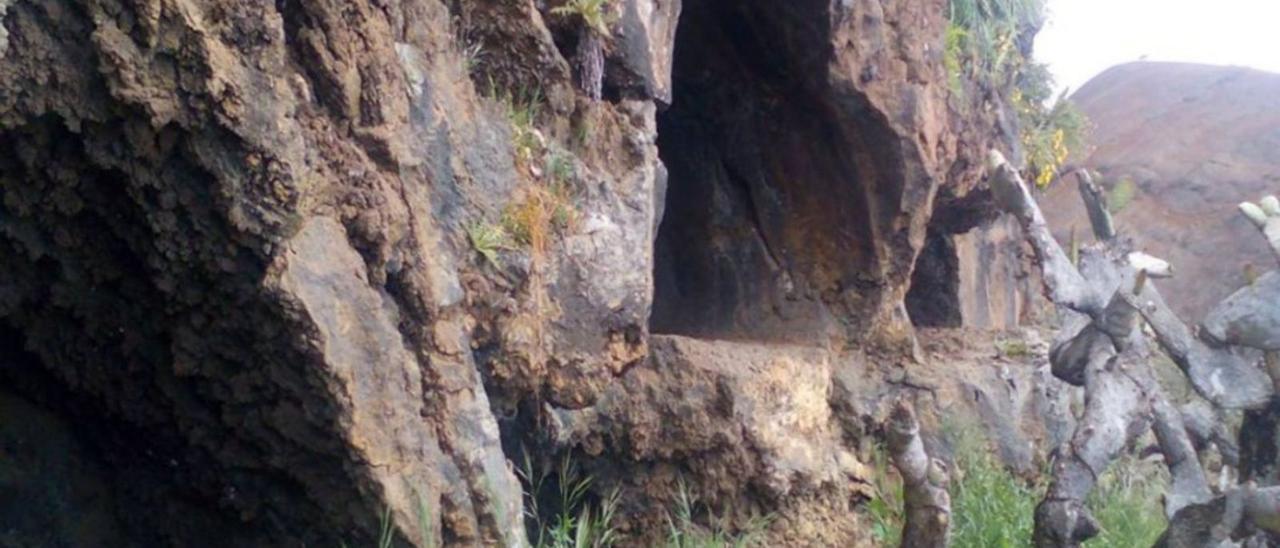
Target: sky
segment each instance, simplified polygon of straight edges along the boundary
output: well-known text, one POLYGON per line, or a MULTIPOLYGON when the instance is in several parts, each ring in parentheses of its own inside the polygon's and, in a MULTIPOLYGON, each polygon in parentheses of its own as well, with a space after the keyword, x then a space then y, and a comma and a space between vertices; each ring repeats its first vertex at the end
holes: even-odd
POLYGON ((1037 37, 1034 56, 1049 65, 1060 88, 1077 89, 1093 76, 1111 66, 1144 58, 1151 61, 1176 61, 1226 65, 1241 65, 1280 73, 1280 0, 1048 0, 1049 21, 1037 37))

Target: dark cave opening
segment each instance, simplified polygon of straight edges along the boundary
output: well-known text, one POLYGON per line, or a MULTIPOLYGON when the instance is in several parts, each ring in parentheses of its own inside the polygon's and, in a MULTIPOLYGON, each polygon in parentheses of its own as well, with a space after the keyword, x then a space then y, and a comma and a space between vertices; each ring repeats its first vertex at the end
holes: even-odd
POLYGON ((918 327, 960 327, 963 321, 961 305, 959 298, 959 262, 951 235, 931 230, 917 260, 913 273, 910 288, 905 299, 905 304, 913 324, 918 327))
POLYGON ((891 256, 875 242, 894 229, 890 219, 902 199, 904 173, 897 135, 848 81, 832 82, 828 4, 809 0, 786 4, 769 1, 690 0, 685 3, 676 39, 672 106, 658 116, 658 150, 669 172, 665 211, 655 245, 655 294, 650 326, 653 332, 709 338, 804 341, 860 331, 882 305, 891 256))
POLYGON ((925 242, 916 260, 905 302, 912 324, 918 327, 961 327, 965 322, 961 297, 961 262, 955 238, 997 218, 998 213, 989 190, 977 190, 962 196, 954 196, 949 189, 944 189, 935 200, 934 214, 929 223, 925 242))

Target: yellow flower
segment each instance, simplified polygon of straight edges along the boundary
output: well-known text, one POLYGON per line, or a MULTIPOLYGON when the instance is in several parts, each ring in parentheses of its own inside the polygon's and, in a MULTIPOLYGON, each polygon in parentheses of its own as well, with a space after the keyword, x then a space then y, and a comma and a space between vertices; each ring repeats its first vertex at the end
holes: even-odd
POLYGON ((1065 144, 1065 131, 1062 129, 1058 129, 1053 133, 1052 148, 1054 152, 1054 157, 1055 163, 1060 165, 1064 163, 1069 155, 1069 151, 1065 144))
POLYGON ((1042 165, 1038 174, 1035 182, 1038 187, 1043 188, 1047 187, 1053 180, 1055 173, 1055 168, 1051 165, 1042 165))

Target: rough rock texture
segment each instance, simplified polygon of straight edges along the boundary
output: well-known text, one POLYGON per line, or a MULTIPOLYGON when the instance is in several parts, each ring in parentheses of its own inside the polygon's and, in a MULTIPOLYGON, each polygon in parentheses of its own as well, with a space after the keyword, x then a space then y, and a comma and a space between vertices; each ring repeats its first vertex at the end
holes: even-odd
POLYGON ((561 415, 563 427, 588 457, 606 456, 592 460, 596 476, 621 486, 627 496, 622 502, 631 517, 624 529, 660 540, 669 510, 677 504, 681 481, 700 504, 723 511, 722 519, 731 524, 773 514, 769 535, 773 542, 794 542, 813 545, 847 545, 866 538, 866 531, 854 516, 854 493, 865 493, 868 470, 844 443, 840 425, 829 402, 832 394, 833 355, 820 348, 697 340, 675 336, 653 336, 650 361, 629 371, 591 410, 561 415))
POLYGON ((991 140, 993 123, 981 131, 965 132, 980 117, 959 115, 948 106, 939 30, 945 26, 941 2, 729 2, 686 0, 676 41, 674 105, 659 116, 659 146, 670 173, 667 209, 657 242, 656 298, 651 325, 655 331, 705 337, 790 341, 863 340, 898 342, 910 335, 902 304, 940 185, 952 178, 959 196, 976 182, 978 150, 991 140))
MULTIPOLYGON (((1235 209, 1235 204, 1280 190, 1280 165, 1276 151, 1280 149, 1280 76, 1244 68, 1162 63, 1134 63, 1111 68, 1086 84, 1071 97, 1095 124, 1092 140, 1097 147, 1083 164, 1102 173, 1102 186, 1113 189, 1120 180, 1130 179, 1137 188, 1133 201, 1114 214, 1120 231, 1135 238, 1139 246, 1175 265, 1178 275, 1162 284, 1163 293, 1180 316, 1193 320, 1202 319, 1210 307, 1246 283, 1245 267, 1252 264, 1259 274, 1274 267, 1266 243, 1235 209)), ((1073 226, 1080 235, 1088 234, 1088 220, 1073 184, 1054 185, 1041 201, 1058 240, 1065 243, 1073 226)))
POLYGON ((1049 372, 1048 346, 1040 332, 1032 328, 1004 331, 967 328, 959 330, 922 330, 921 337, 927 363, 935 365, 910 377, 913 383, 930 387, 945 420, 963 421, 971 420, 980 425, 996 453, 1010 470, 1027 478, 1035 477, 1048 459, 1049 453, 1068 440, 1074 428, 1074 417, 1070 410, 1074 402, 1078 404, 1079 394, 1049 372))
MULTIPOLYGON (((777 360, 753 344, 725 347, 665 338, 649 361, 649 326, 670 333, 770 341, 815 340, 839 349, 864 343, 912 343, 903 301, 936 204, 958 207, 976 181, 980 155, 997 139, 989 109, 949 99, 942 59, 943 0, 839 2, 621 0, 605 65, 604 101, 577 97, 569 69, 577 28, 540 2, 404 0, 0 0, 0 355, 31 358, 0 366, 0 379, 38 407, 24 414, 92 425, 78 442, 103 462, 100 480, 120 498, 118 534, 142 545, 187 544, 215 537, 239 546, 369 544, 385 511, 402 543, 505 546, 524 542, 521 489, 509 462, 520 445, 556 437, 547 415, 596 413, 602 429, 561 450, 583 452, 615 478, 633 478, 638 500, 670 500, 677 468, 716 501, 780 513, 773 535, 836 542, 857 536, 848 512, 859 474, 843 446, 857 442, 832 383, 846 358, 782 349, 777 360), (686 416, 680 379, 696 380, 708 414, 686 416), (513 122, 531 95, 537 108, 531 124, 513 122), (525 238, 485 239, 501 225, 525 238), (660 420, 694 420, 683 430, 660 420)), ((654 507, 636 506, 621 519, 654 526, 654 507)), ((844 375, 846 388, 873 381, 844 375)))
MULTIPOLYGON (((466 15, 482 38, 538 44, 502 61, 546 80, 549 91, 570 89, 563 61, 537 10, 481 1, 454 15, 438 2, 68 2, 52 0, 15 3, 4 16, 9 46, 0 67, 0 255, 0 322, 20 334, 4 351, 28 348, 73 401, 92 402, 110 420, 145 432, 151 448, 174 466, 145 470, 140 485, 186 484, 195 510, 234 520, 249 543, 367 541, 388 507, 405 541, 431 537, 451 543, 512 543, 524 536, 518 484, 500 444, 493 406, 531 395, 580 406, 643 351, 651 288, 648 246, 656 226, 662 169, 656 161, 652 102, 638 101, 582 108, 596 119, 594 139, 572 153, 571 192, 582 225, 543 260, 522 249, 504 253, 505 272, 489 272, 467 245, 465 226, 493 222, 531 186, 546 184, 514 161, 505 109, 473 91, 452 23, 466 15), (431 532, 417 529, 422 504, 432 511, 431 532), (502 401, 489 401, 484 379, 502 401)), ((156 495, 156 510, 139 529, 180 544, 186 538, 163 495, 156 495)), ((552 107, 574 109, 561 92, 552 107)), ((5 377, 23 378, 26 371, 6 367, 5 377)))
MULTIPOLYGON (((988 213, 973 210, 964 204, 951 203, 943 207, 933 218, 925 245, 917 260, 909 292, 905 302, 913 324, 922 327, 964 327, 1006 329, 1033 323, 1044 316, 1044 302, 1037 287, 1038 275, 1032 265, 1030 252, 1023 243, 1022 229, 1008 217, 988 218, 988 213)), ((963 202, 986 204, 987 195, 979 191, 963 202)))

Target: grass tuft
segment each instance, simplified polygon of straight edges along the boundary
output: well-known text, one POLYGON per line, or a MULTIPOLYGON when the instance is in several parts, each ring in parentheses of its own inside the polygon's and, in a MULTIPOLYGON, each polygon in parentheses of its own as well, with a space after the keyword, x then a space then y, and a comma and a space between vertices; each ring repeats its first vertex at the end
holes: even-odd
POLYGON ((1041 485, 1029 485, 1013 476, 992 453, 985 437, 978 426, 956 422, 948 424, 945 434, 954 447, 956 472, 952 482, 953 546, 962 548, 1011 547, 1030 546, 1035 508, 1044 492, 1041 485))
POLYGON ((577 218, 577 212, 572 204, 567 184, 554 182, 547 184, 536 184, 526 188, 519 199, 508 207, 504 213, 502 223, 505 230, 517 243, 528 247, 539 255, 544 254, 547 249, 550 236, 554 231, 571 229, 577 218))
MULTIPOLYGON (((955 462, 950 492, 952 500, 952 546, 959 548, 1011 548, 1031 545, 1035 508, 1045 493, 1047 476, 1036 482, 1029 483, 1012 475, 992 452, 979 426, 960 420, 945 421, 943 433, 953 449, 955 462)), ((1102 534, 1083 544, 1089 548, 1115 548, 1151 545, 1167 526, 1160 501, 1169 481, 1160 464, 1126 456, 1113 463, 1103 475, 1087 503, 1102 527, 1102 534)), ((867 510, 872 519, 874 539, 882 546, 895 546, 900 542, 902 523, 902 494, 900 480, 883 450, 876 450, 873 482, 877 495, 868 503, 867 510)))
POLYGON ((1084 545, 1090 548, 1124 548, 1136 546, 1151 546, 1168 525, 1160 502, 1169 485, 1168 475, 1161 461, 1145 461, 1133 456, 1125 455, 1115 462, 1102 477, 1088 501, 1088 505, 1101 524, 1101 534, 1084 545))
POLYGON ((615 489, 602 499, 596 500, 589 496, 593 480, 591 476, 582 474, 576 463, 567 454, 554 470, 538 469, 526 451, 518 472, 526 487, 526 521, 535 532, 533 545, 537 548, 607 548, 617 543, 617 531, 613 524, 621 497, 619 489, 615 489))
POLYGON ((517 164, 523 166, 529 165, 545 146, 544 138, 536 126, 543 107, 543 97, 540 89, 528 89, 522 87, 513 91, 502 90, 490 79, 488 96, 498 101, 504 107, 512 133, 512 145, 517 164))
POLYGON ((692 496, 686 484, 680 480, 678 488, 678 498, 674 513, 669 513, 667 519, 668 523, 667 548, 744 548, 762 545, 764 532, 771 520, 771 516, 760 516, 751 520, 742 531, 735 535, 729 533, 719 526, 705 527, 695 522, 694 516, 697 504, 696 498, 692 496))

